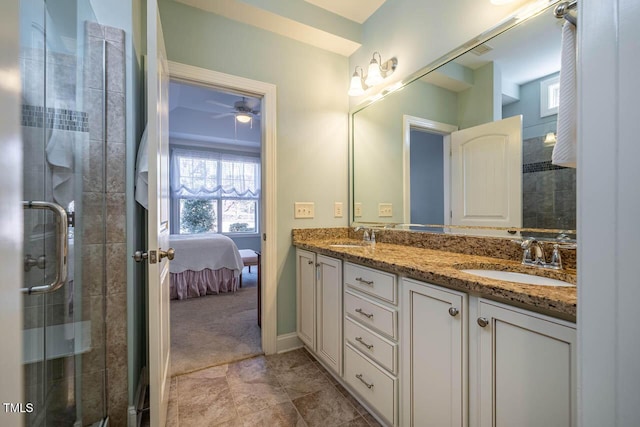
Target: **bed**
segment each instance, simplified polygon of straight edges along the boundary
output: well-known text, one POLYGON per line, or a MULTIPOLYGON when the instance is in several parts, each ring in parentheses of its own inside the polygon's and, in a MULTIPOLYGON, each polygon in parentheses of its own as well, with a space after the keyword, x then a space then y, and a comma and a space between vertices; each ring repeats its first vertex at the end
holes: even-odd
POLYGON ((218 234, 202 234, 198 235, 170 235, 170 245, 175 249, 175 256, 170 265, 170 299, 185 299, 223 292, 235 292, 238 286, 239 278, 243 268, 243 261, 236 245, 229 237, 218 234))

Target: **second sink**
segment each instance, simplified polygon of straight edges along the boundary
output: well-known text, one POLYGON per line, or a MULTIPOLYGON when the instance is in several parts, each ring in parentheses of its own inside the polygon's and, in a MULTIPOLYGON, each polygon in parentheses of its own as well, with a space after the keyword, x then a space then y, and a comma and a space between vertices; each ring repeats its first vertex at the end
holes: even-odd
POLYGON ((548 286, 575 287, 573 284, 563 281, 551 278, 528 274, 508 271, 481 269, 461 269, 460 271, 471 274, 492 279, 501 280, 525 284, 531 285, 548 286))

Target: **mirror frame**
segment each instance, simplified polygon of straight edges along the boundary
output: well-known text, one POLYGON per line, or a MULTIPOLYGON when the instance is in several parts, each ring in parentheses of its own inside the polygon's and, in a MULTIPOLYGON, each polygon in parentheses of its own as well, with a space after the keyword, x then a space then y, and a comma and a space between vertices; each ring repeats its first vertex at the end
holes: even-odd
POLYGON ((561 0, 549 0, 549 2, 536 2, 525 6, 494 26, 413 73, 398 82, 394 83, 352 108, 349 113, 349 212, 350 228, 359 225, 388 228, 390 226, 394 228, 399 226, 405 229, 413 230, 417 227, 422 228, 461 230, 469 229, 508 230, 514 234, 518 232, 529 232, 563 234, 576 234, 576 230, 524 228, 479 227, 462 226, 447 224, 404 224, 377 222, 361 222, 355 220, 354 203, 354 115, 369 106, 404 88, 409 84, 473 49, 478 46, 518 25, 552 9, 562 2, 561 0))

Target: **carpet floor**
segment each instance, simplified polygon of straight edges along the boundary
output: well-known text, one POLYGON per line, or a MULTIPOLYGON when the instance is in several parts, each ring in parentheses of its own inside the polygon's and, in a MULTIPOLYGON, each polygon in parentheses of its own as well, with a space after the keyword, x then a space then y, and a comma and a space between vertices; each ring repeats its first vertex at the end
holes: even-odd
POLYGON ((261 331, 257 324, 257 278, 255 266, 250 274, 246 266, 243 275, 243 287, 234 293, 224 293, 183 300, 172 300, 170 305, 171 333, 171 375, 173 376, 232 362, 256 355, 262 354, 261 339, 261 331))

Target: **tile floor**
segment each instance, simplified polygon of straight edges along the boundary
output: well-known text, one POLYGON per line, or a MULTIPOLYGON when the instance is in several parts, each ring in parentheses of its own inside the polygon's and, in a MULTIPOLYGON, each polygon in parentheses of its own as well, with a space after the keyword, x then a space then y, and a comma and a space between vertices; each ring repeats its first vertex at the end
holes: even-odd
POLYGON ((303 348, 289 352, 268 356, 260 356, 183 375, 172 378, 167 426, 174 427, 226 426, 312 427, 351 426, 356 427, 379 426, 378 422, 303 348))

